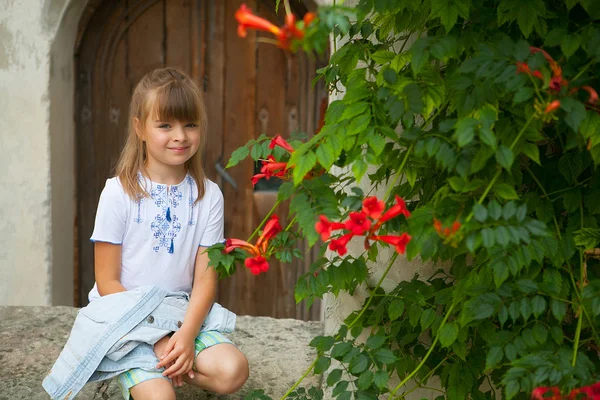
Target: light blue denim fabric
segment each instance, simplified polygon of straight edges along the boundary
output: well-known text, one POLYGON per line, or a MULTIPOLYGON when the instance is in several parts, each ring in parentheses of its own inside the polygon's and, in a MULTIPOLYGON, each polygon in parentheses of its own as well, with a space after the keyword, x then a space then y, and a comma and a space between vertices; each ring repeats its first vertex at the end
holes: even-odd
MULTIPOLYGON (((188 305, 189 295, 184 292, 168 292, 155 286, 145 286, 136 289, 104 296, 95 300, 79 311, 66 344, 51 370, 43 382, 43 386, 52 399, 71 400, 86 383, 108 379, 133 368, 139 368, 160 371, 154 367, 158 362, 153 350, 153 345, 168 333, 178 330, 188 305)), ((224 333, 232 332, 235 326, 236 316, 215 302, 202 326, 201 331, 218 331, 224 333)))

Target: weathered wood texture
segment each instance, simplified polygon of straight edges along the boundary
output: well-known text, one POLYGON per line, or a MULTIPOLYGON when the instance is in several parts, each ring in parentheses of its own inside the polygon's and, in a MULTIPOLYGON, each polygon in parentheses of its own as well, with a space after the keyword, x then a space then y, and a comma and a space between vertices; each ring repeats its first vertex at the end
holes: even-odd
MULTIPOLYGON (((106 179, 114 174, 114 167, 127 132, 128 104, 134 87, 144 74, 157 67, 174 66, 190 74, 204 91, 209 126, 204 157, 207 176, 219 184, 224 194, 226 208, 225 237, 247 238, 262 218, 263 210, 273 198, 273 194, 256 192, 250 181, 255 166, 248 160, 227 171, 237 184, 237 190, 218 175, 217 163, 224 166, 234 149, 263 133, 272 136, 280 133, 285 137, 298 130, 313 134, 319 115, 318 107, 325 94, 323 86, 311 87, 318 62, 303 54, 289 55, 274 46, 256 42, 256 38, 261 35, 249 30, 247 39, 237 37, 237 24, 233 17, 242 0, 108 0, 91 2, 93 10, 86 10, 76 51, 77 65, 77 217, 76 270, 77 280, 76 303, 84 305, 94 281, 93 266, 93 247, 89 240, 93 227, 97 203, 106 179)), ((298 277, 307 271, 313 258, 312 252, 308 252, 304 261, 296 261, 288 266, 273 261, 269 273, 255 277, 242 267, 232 278, 219 282, 218 301, 238 314, 314 320, 320 318, 320 304, 315 304, 309 311, 294 302, 293 287, 298 277)), ((283 16, 274 14, 274 0, 247 0, 246 4, 262 16, 281 23, 283 16)), ((294 2, 297 14, 302 15, 306 10, 303 5, 294 2)), ((283 223, 287 222, 286 205, 279 209, 283 223)))

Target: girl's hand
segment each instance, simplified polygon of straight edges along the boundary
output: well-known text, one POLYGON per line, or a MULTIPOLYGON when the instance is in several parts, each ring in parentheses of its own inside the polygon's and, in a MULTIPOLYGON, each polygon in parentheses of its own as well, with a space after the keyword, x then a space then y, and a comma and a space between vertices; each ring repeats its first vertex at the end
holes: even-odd
POLYGON ((181 329, 172 335, 162 353, 160 357, 160 361, 156 368, 169 367, 163 372, 163 376, 166 376, 173 380, 174 384, 178 386, 181 384, 181 375, 186 374, 191 378, 195 377, 192 369, 194 361, 195 349, 194 343, 195 335, 183 329, 181 329))

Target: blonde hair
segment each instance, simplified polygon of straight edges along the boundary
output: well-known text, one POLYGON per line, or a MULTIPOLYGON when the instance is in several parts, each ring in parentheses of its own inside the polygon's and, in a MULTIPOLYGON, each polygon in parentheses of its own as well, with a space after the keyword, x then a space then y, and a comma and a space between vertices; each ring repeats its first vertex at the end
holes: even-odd
POLYGON ((149 193, 139 180, 138 174, 145 170, 146 152, 145 144, 136 133, 134 119, 139 119, 139 129, 145 129, 146 120, 150 112, 155 113, 159 120, 168 121, 196 122, 200 128, 201 134, 201 142, 197 151, 185 164, 185 169, 195 181, 198 189, 197 201, 202 198, 205 192, 204 173, 201 156, 203 151, 206 138, 207 118, 202 93, 196 84, 184 73, 176 69, 167 67, 157 69, 145 75, 137 85, 132 95, 129 114, 127 139, 116 167, 116 174, 119 178, 125 191, 132 199, 137 200, 143 197, 149 197, 149 193))

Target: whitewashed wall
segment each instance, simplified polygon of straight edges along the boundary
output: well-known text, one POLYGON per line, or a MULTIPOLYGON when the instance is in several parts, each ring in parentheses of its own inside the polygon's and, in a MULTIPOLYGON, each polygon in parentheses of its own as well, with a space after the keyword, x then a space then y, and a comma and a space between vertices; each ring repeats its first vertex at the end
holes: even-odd
POLYGON ((0 305, 29 305, 72 304, 73 290, 74 163, 73 82, 73 49, 79 16, 87 0, 0 0, 0 119, 2 125, 0 139, 0 305))

